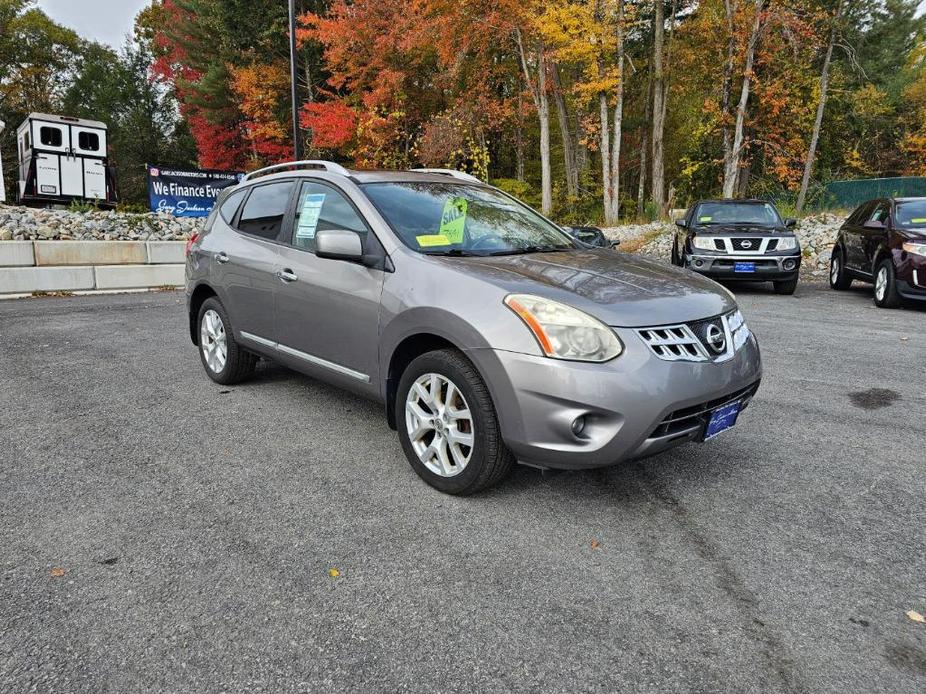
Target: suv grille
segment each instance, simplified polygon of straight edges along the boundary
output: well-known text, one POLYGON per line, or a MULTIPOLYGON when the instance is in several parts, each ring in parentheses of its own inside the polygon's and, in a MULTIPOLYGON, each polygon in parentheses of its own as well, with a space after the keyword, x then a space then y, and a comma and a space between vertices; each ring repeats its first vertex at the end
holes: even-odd
POLYGON ((744 345, 750 333, 738 310, 725 315, 684 324, 636 329, 638 335, 654 355, 665 361, 682 361, 697 362, 724 361, 730 359, 736 351, 744 345))
POLYGON ((735 251, 753 251, 758 252, 761 245, 761 239, 753 238, 732 238, 731 240, 732 246, 735 251))
POLYGON ((667 436, 684 431, 693 425, 699 423, 706 424, 708 414, 713 410, 737 400, 742 401, 742 410, 746 407, 759 388, 760 380, 740 390, 723 397, 669 413, 652 433, 649 438, 654 438, 667 436))

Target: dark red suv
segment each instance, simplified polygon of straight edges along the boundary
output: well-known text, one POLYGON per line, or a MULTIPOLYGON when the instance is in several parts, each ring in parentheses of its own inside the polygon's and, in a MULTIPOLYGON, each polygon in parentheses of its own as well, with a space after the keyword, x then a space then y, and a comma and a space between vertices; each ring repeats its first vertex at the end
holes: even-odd
POLYGON ((839 290, 848 289, 854 279, 874 284, 874 304, 883 308, 896 308, 904 299, 926 301, 926 198, 888 198, 868 201, 859 206, 848 218, 841 228, 832 254, 830 272, 830 287, 839 290))

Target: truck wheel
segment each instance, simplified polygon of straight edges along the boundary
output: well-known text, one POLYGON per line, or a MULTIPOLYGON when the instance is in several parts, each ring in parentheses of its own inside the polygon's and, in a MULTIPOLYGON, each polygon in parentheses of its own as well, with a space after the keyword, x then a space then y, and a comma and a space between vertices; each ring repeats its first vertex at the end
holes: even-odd
POLYGON ((782 295, 793 295, 799 282, 799 277, 795 277, 789 280, 775 281, 773 283, 775 293, 782 295))
POLYGON ((200 357, 207 374, 213 381, 223 385, 230 385, 243 381, 252 375, 257 361, 256 355, 246 351, 237 343, 227 313, 219 300, 215 297, 210 297, 201 306, 198 317, 200 357))
POLYGON ((875 279, 874 300, 876 305, 881 308, 897 308, 901 303, 901 298, 897 290, 896 281, 893 263, 890 259, 883 259, 879 264, 875 274, 875 279))
POLYGON ((509 473, 514 463, 514 458, 503 442, 494 406, 485 383, 471 362, 456 350, 445 349, 426 353, 413 360, 402 375, 397 391, 395 408, 400 441, 407 458, 416 473, 430 485, 440 491, 455 495, 470 495, 497 484, 509 473))

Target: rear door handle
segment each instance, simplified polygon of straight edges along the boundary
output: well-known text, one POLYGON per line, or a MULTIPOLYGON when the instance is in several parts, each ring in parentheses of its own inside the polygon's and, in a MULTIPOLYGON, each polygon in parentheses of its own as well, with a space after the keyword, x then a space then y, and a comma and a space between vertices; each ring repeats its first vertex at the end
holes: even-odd
POLYGON ((298 277, 292 270, 288 269, 282 269, 276 273, 277 278, 278 278, 285 283, 289 283, 297 281, 298 277))
POLYGON ((220 252, 216 254, 215 259, 218 263, 223 264, 229 262, 229 256, 224 252, 220 252))

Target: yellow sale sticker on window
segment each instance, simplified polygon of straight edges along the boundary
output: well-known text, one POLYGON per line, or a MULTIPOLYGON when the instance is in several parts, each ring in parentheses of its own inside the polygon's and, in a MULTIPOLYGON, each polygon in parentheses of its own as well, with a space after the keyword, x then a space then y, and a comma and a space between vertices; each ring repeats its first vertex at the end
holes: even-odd
POLYGON ((913 218, 912 220, 911 218, 911 223, 918 224, 926 224, 926 218, 913 218))
POLYGON ((708 222, 712 221, 712 216, 700 216, 698 220, 700 222, 708 222))
POLYGON ((453 244, 459 244, 463 242, 467 210, 468 204, 466 198, 458 197, 448 200, 445 204, 442 214, 440 228, 438 234, 444 236, 453 244))
POLYGON ((432 235, 421 235, 416 237, 416 240, 420 247, 429 247, 450 245, 451 243, 447 236, 443 234, 436 234, 432 235))

